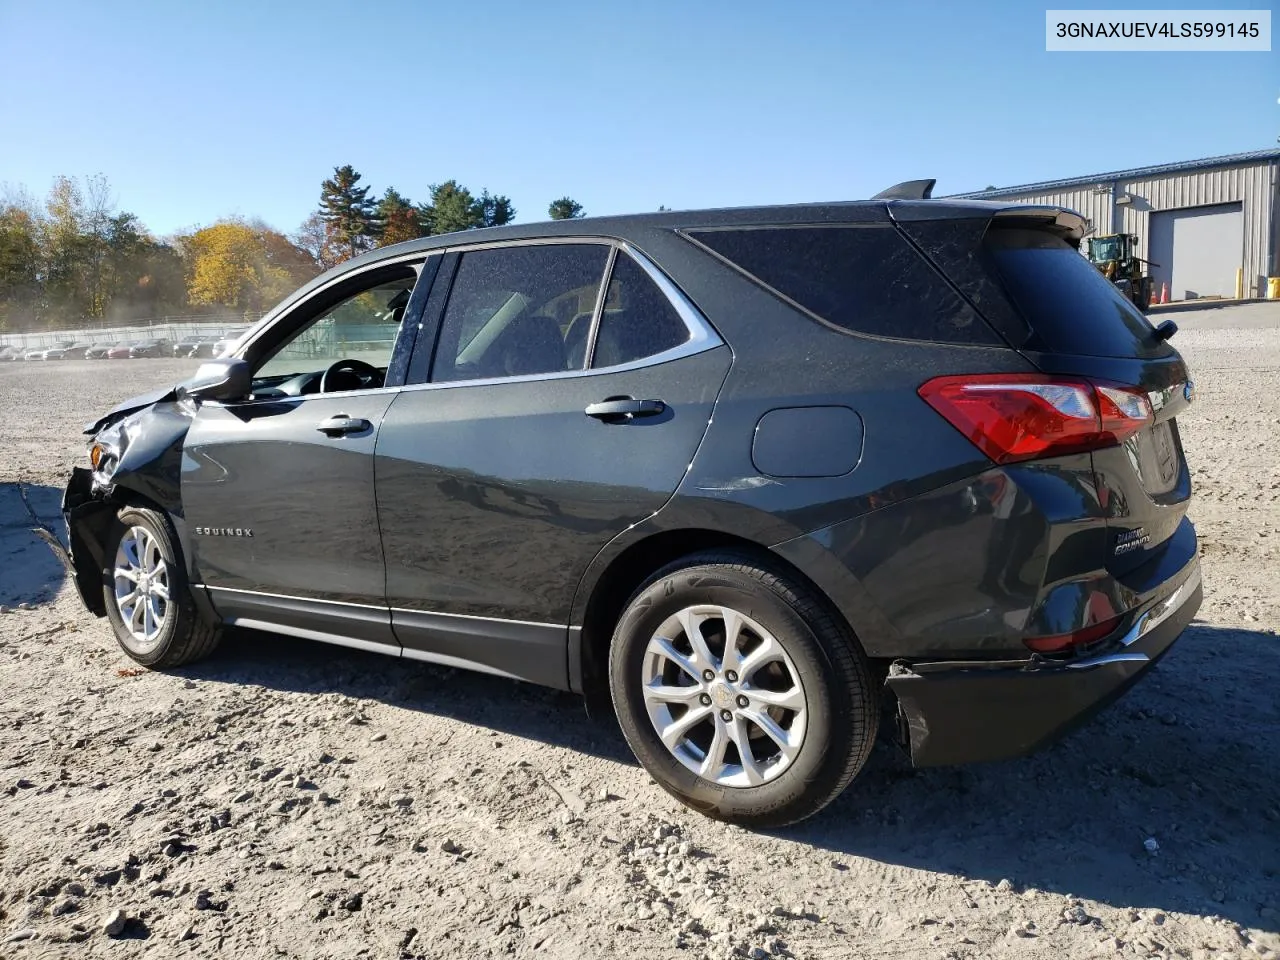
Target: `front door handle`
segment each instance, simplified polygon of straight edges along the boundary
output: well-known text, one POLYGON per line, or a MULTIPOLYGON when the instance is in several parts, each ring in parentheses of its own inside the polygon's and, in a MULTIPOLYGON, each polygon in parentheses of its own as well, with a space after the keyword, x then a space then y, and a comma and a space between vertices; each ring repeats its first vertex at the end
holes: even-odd
POLYGON ((338 414, 319 423, 316 428, 320 432, 333 437, 362 432, 371 429, 371 422, 360 418, 352 418, 342 414, 338 414))
POLYGON ((611 423, 625 422, 637 418, 657 416, 665 412, 666 406, 662 400, 650 399, 638 400, 628 397, 614 397, 588 405, 584 411, 587 416, 611 423))

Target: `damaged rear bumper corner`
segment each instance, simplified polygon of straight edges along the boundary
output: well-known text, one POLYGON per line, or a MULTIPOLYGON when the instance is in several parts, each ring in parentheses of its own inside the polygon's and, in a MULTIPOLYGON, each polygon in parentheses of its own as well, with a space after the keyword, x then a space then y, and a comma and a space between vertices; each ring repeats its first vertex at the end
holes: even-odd
POLYGON ((914 765, 920 767, 1008 759, 1026 755, 1070 731, 1121 696, 1169 649, 1198 611, 1203 593, 1198 562, 1194 559, 1174 581, 1178 584, 1144 611, 1121 640, 1097 655, 1066 661, 1023 660, 998 662, 894 663, 884 684, 897 698, 902 731, 914 765))

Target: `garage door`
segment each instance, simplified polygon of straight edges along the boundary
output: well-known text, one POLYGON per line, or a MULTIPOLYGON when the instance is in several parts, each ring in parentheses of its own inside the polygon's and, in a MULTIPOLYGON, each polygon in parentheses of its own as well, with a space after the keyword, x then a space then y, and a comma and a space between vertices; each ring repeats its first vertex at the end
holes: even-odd
POLYGON ((1241 203, 1234 203, 1151 213, 1150 256, 1157 292, 1163 283, 1168 283, 1171 299, 1180 300, 1208 296, 1234 297, 1237 272, 1243 262, 1243 212, 1241 203))

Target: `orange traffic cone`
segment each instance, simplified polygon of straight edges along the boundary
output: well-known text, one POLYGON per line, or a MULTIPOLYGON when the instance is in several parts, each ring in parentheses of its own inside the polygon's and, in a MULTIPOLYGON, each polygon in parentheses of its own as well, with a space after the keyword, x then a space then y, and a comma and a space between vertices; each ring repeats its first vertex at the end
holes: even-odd
POLYGON ((1169 303, 1169 291, 1167 282, 1162 283, 1159 303, 1164 304, 1169 303))

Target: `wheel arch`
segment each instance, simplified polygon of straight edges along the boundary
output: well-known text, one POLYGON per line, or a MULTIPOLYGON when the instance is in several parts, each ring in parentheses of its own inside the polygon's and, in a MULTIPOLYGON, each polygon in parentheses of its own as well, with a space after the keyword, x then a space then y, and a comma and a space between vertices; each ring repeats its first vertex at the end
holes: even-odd
POLYGON ((603 716, 611 714, 608 674, 609 649, 616 624, 628 601, 642 583, 660 569, 683 558, 708 550, 732 550, 787 575, 806 587, 846 625, 857 643, 857 630, 832 599, 814 580, 792 562, 760 543, 722 530, 699 528, 683 528, 653 533, 629 545, 607 564, 591 584, 585 585, 580 627, 571 633, 569 649, 570 688, 582 694, 591 713, 603 716))
MULTIPOLYGON (((145 529, 168 570, 165 577, 164 612, 156 613, 149 590, 145 590, 155 632, 145 625, 141 636, 136 628, 137 606, 143 598, 137 594, 137 585, 152 582, 134 576, 134 609, 128 615, 120 602, 117 587, 107 578, 100 591, 111 627, 121 647, 129 657, 149 668, 167 668, 181 666, 206 656, 216 648, 221 636, 221 622, 211 611, 205 592, 192 586, 186 575, 186 557, 176 556, 183 551, 172 516, 149 499, 131 491, 102 501, 104 506, 117 509, 104 511, 116 521, 106 529, 129 534, 133 526, 140 533, 145 529)), ((106 556, 111 556, 113 537, 109 536, 105 545, 106 556)), ((131 563, 141 559, 141 553, 131 563)))
MULTIPOLYGON (((101 589, 102 578, 106 576, 107 542, 121 508, 134 507, 154 511, 167 518, 176 535, 178 548, 183 552, 182 563, 187 576, 191 576, 191 554, 184 524, 172 511, 140 489, 118 482, 104 495, 87 499, 71 508, 67 513, 72 562, 81 597, 89 611, 99 617, 107 616, 101 589)), ((202 612, 207 612, 202 591, 192 590, 202 612)))

